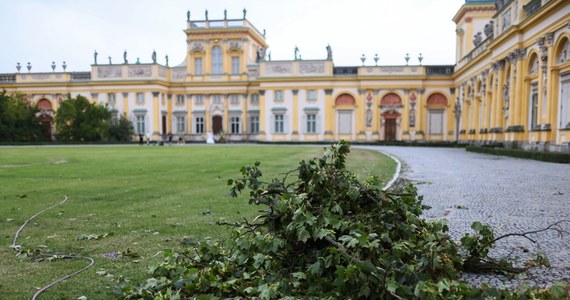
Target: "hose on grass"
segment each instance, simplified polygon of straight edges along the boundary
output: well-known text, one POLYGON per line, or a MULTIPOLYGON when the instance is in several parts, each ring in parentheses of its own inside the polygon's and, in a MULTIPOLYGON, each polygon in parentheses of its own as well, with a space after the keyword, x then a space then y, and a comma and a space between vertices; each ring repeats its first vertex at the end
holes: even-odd
MULTIPOLYGON (((91 257, 72 255, 58 255, 58 257, 68 259, 81 259, 88 260, 89 264, 85 267, 79 270, 72 273, 66 275, 56 280, 45 286, 40 289, 33 295, 32 300, 34 300, 42 293, 53 286, 78 274, 84 271, 94 265, 95 261, 91 257)), ((46 211, 61 205, 68 201, 68 196, 64 194, 64 199, 58 203, 55 204, 38 212, 31 217, 26 220, 17 230, 12 243, 11 248, 16 251, 20 251, 22 247, 17 244, 17 240, 21 232, 27 224, 35 218, 42 214, 46 211)), ((48 256, 53 256, 52 254, 48 256)))

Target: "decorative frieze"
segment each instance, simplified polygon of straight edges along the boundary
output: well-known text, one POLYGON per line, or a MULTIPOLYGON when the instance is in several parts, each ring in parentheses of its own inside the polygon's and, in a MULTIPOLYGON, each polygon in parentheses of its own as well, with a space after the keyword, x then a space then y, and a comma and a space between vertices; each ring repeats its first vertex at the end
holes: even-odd
POLYGON ((325 67, 324 62, 303 62, 299 64, 299 73, 304 74, 311 73, 315 73, 319 74, 324 73, 325 69, 325 67))
POLYGON ((118 78, 122 77, 122 73, 121 68, 120 66, 106 66, 104 67, 99 67, 97 68, 98 78, 118 78))
POLYGON ((268 74, 287 74, 292 73, 292 63, 268 63, 266 64, 265 65, 265 73, 268 74))
POLYGON ((149 66, 129 66, 128 71, 128 77, 133 78, 144 78, 151 77, 151 67, 149 66))

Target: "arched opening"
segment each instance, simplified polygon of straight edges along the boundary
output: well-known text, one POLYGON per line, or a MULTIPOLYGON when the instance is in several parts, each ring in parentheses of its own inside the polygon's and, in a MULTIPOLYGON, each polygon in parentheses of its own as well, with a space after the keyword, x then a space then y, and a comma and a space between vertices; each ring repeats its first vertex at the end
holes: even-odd
POLYGON ((399 132, 399 126, 401 122, 401 115, 403 106, 402 101, 400 96, 394 93, 388 93, 382 97, 380 102, 381 128, 384 128, 381 131, 381 139, 388 141, 393 141, 398 140, 399 132))
POLYGON ((335 105, 337 110, 337 134, 342 135, 353 135, 353 121, 354 107, 356 104, 355 98, 349 94, 345 93, 338 96, 335 101, 335 105))
POLYGON ((52 115, 53 115, 52 105, 50 101, 46 99, 40 99, 37 103, 37 108, 40 109, 40 116, 42 124, 47 128, 46 132, 45 133, 45 137, 47 141, 52 141, 52 131, 53 119, 52 115))
POLYGON ((387 111, 382 114, 382 118, 384 121, 384 140, 387 141, 395 141, 397 138, 397 121, 400 117, 400 113, 399 113, 395 111, 387 111))
POLYGON ((539 61, 537 53, 532 53, 528 61, 529 63, 527 67, 528 71, 527 75, 529 79, 527 82, 528 100, 527 106, 528 112, 528 124, 527 126, 529 130, 532 130, 538 126, 538 79, 539 61))
POLYGON ((354 97, 352 95, 348 94, 345 93, 338 96, 335 101, 335 106, 339 107, 340 106, 355 106, 356 102, 354 97))
MULTIPOLYGON (((448 104, 448 100, 443 94, 439 93, 434 93, 427 98, 426 105, 427 109, 428 133, 430 137, 433 135, 441 137, 445 137, 445 131, 447 118, 446 117, 446 113, 448 104)), ((470 87, 468 87, 467 92, 470 93, 470 87)), ((471 109, 469 112, 471 113, 471 109)))

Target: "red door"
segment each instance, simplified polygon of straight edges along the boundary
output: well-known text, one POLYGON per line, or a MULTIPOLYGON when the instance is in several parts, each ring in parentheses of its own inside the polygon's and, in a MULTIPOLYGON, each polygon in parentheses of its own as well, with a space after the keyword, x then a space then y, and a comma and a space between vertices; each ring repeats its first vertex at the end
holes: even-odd
POLYGON ((212 126, 213 132, 215 135, 220 133, 223 129, 222 124, 222 117, 220 116, 214 116, 212 119, 212 126))
POLYGON ((395 141, 396 139, 396 119, 385 119, 385 128, 384 139, 387 141, 395 141))

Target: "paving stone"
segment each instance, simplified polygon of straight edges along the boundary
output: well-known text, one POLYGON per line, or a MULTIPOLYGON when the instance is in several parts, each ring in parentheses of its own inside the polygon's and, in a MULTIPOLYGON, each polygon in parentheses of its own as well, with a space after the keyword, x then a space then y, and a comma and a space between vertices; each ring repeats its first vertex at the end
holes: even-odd
MULTIPOLYGON (((397 157, 402 163, 402 176, 417 184, 418 192, 424 196, 424 204, 433 207, 424 213, 424 218, 446 218, 449 224, 450 234, 454 239, 459 239, 466 233, 471 231, 470 224, 475 221, 489 224, 498 236, 508 233, 518 233, 546 228, 550 224, 562 220, 570 220, 570 165, 544 162, 468 152, 463 149, 419 147, 361 146, 365 148, 379 150, 397 157)), ((530 270, 528 278, 524 280, 504 276, 464 274, 462 278, 475 285, 485 283, 498 287, 504 286, 514 288, 523 283, 539 287, 547 286, 555 282, 570 280, 570 234, 561 236, 557 232, 550 231, 531 235, 537 243, 518 237, 509 238, 499 241, 491 253, 493 257, 511 256, 521 263, 535 256, 537 250, 543 251, 550 260, 551 268, 534 268, 530 270)), ((570 233, 570 222, 561 225, 570 233)))

